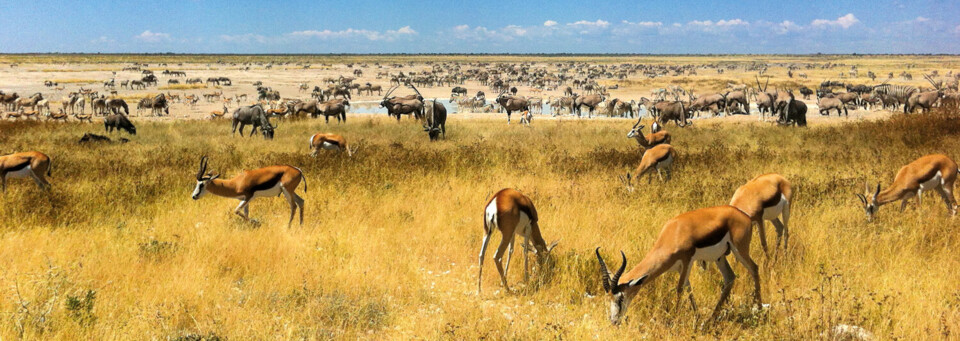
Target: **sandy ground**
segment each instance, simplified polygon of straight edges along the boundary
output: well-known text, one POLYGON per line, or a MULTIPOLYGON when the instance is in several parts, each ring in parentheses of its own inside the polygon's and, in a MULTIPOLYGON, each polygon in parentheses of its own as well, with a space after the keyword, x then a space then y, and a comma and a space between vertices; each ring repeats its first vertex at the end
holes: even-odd
MULTIPOLYGON (((109 89, 104 88, 103 82, 112 78, 116 80, 118 96, 127 100, 136 119, 143 120, 206 119, 211 111, 222 110, 224 103, 220 101, 210 102, 203 100, 202 94, 222 91, 225 98, 231 98, 239 94, 247 94, 248 100, 241 104, 251 104, 256 100, 257 92, 252 84, 257 81, 280 92, 283 98, 309 98, 309 93, 299 91, 299 85, 306 82, 311 89, 318 84, 325 89, 323 78, 345 76, 352 76, 353 69, 344 64, 304 69, 298 66, 275 66, 268 70, 261 66, 250 66, 249 70, 242 69, 240 65, 190 64, 162 66, 152 65, 146 68, 154 71, 160 81, 160 89, 165 89, 169 79, 178 79, 182 85, 187 78, 229 77, 233 82, 232 86, 216 87, 212 85, 202 89, 180 90, 160 90, 156 87, 140 90, 121 89, 119 83, 124 80, 140 79, 143 75, 138 71, 119 71, 130 64, 87 64, 72 63, 68 64, 21 64, 17 67, 0 66, 0 91, 18 93, 22 96, 39 92, 52 101, 51 108, 54 112, 60 108, 60 100, 68 94, 81 88, 93 89, 109 96, 109 89), (192 107, 183 103, 174 103, 170 109, 171 116, 156 118, 137 114, 135 108, 137 99, 161 92, 181 95, 195 94, 201 97, 200 103, 192 107), (187 77, 170 77, 160 73, 166 69, 187 72, 187 77), (57 81, 64 89, 59 91, 43 85, 45 80, 57 81)), ((889 116, 889 111, 850 110, 850 117, 821 116, 816 113, 816 99, 805 101, 809 107, 808 122, 813 125, 845 122, 850 120, 877 119, 889 116)), ((384 91, 390 88, 389 79, 377 79, 376 74, 382 72, 393 73, 430 70, 430 66, 426 64, 396 68, 388 66, 378 67, 371 63, 363 69, 364 74, 353 82, 362 84, 367 82, 384 87, 384 91)), ((619 98, 627 101, 644 97, 651 97, 650 93, 655 88, 631 87, 626 86, 611 91, 609 98, 619 98)), ((374 106, 383 96, 375 95, 353 95, 354 112, 359 114, 373 112, 368 106, 374 106)), ((439 87, 420 87, 420 92, 427 98, 449 98, 452 86, 439 87)), ((562 89, 540 92, 525 86, 520 86, 518 95, 537 96, 545 100, 552 96, 560 96, 562 89)), ((481 86, 477 81, 467 81, 463 86, 467 88, 470 96, 481 90, 487 94, 488 102, 497 95, 489 87, 481 86)), ((758 122, 758 115, 708 118, 714 120, 748 122, 758 122)), ((456 118, 497 117, 506 115, 500 114, 469 114, 459 113, 456 118)), ((412 93, 411 89, 402 87, 393 93, 400 96, 412 93)), ((664 77, 660 88, 670 84, 671 77, 664 77)), ((230 109, 238 105, 235 101, 227 104, 230 109)), ((604 84, 616 83, 616 80, 603 80, 604 84)), ((544 115, 538 119, 558 119, 544 115)), ((577 119, 565 115, 559 119, 577 119)), ((553 68, 545 63, 536 66, 553 68)))

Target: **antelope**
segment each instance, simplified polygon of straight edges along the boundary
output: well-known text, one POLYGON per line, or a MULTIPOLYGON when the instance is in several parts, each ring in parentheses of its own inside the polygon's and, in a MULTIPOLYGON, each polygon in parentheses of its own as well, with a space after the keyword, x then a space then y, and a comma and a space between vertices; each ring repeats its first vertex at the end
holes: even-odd
POLYGON ((641 133, 645 125, 641 124, 641 120, 639 119, 627 135, 627 138, 634 138, 642 148, 650 148, 662 144, 669 144, 672 138, 669 132, 665 131, 666 130, 657 131, 658 124, 654 122, 651 128, 652 133, 645 135, 641 133))
POLYGON ((863 205, 868 221, 872 220, 880 206, 896 201, 901 200, 901 213, 905 209, 908 200, 916 195, 918 206, 922 203, 922 195, 924 191, 935 190, 939 193, 951 215, 956 215, 957 205, 952 191, 958 175, 958 165, 946 155, 938 154, 934 154, 921 157, 901 168, 898 172, 892 184, 885 190, 881 191, 881 187, 878 182, 875 192, 871 195, 869 185, 866 185, 866 193, 862 195, 857 195, 863 205))
POLYGON ((14 118, 20 120, 18 119, 22 118, 23 109, 21 109, 17 111, 7 112, 5 114, 5 118, 9 120, 14 118))
POLYGON ((484 212, 484 235, 479 256, 478 296, 481 290, 483 262, 486 250, 494 230, 499 230, 502 238, 494 259, 498 271, 504 288, 508 291, 510 290, 506 279, 511 258, 513 253, 516 235, 521 235, 524 239, 522 246, 524 255, 524 282, 529 281, 527 257, 531 249, 528 245, 532 244, 534 253, 537 257, 538 263, 542 264, 548 260, 550 253, 559 241, 555 241, 549 245, 544 242, 538 223, 538 214, 531 200, 520 192, 514 189, 507 188, 499 191, 486 204, 484 212), (505 252, 507 256, 506 268, 502 263, 502 258, 505 252))
POLYGON ((237 199, 241 201, 234 212, 245 220, 257 223, 257 221, 249 218, 249 204, 252 199, 259 197, 271 197, 283 194, 290 206, 291 211, 288 223, 289 229, 299 206, 300 212, 300 224, 303 225, 304 201, 295 191, 303 179, 305 192, 307 188, 306 180, 301 170, 296 167, 285 165, 270 166, 252 170, 244 170, 238 175, 228 180, 219 179, 220 174, 206 173, 209 158, 202 156, 200 163, 200 168, 196 175, 197 183, 192 195, 192 200, 197 200, 208 192, 218 196, 237 199))
MULTIPOLYGON (((661 173, 662 169, 666 174, 666 180, 669 181, 672 176, 671 167, 676 157, 676 153, 673 147, 668 144, 659 144, 645 151, 638 166, 635 171, 636 175, 634 178, 638 179, 652 169, 656 170, 659 179, 663 181, 664 179, 661 173)), ((633 187, 629 171, 626 177, 619 177, 626 187, 628 191, 633 192, 633 187)), ((652 182, 652 172, 648 179, 648 184, 652 182)))
POLYGON ((736 190, 729 204, 736 207, 748 215, 754 223, 758 224, 758 231, 761 245, 765 254, 768 254, 765 233, 764 221, 769 219, 775 227, 777 232, 777 241, 776 248, 779 249, 781 238, 784 242, 784 249, 788 247, 789 235, 788 227, 790 215, 790 208, 792 201, 792 190, 790 182, 779 174, 770 173, 757 176, 736 190))
MULTIPOLYGON (((758 308, 762 307, 759 274, 757 265, 750 256, 751 229, 752 223, 749 216, 735 207, 727 205, 695 210, 681 214, 667 221, 652 248, 645 256, 642 261, 623 276, 627 261, 625 254, 621 250, 622 264, 612 277, 597 247, 595 251, 600 267, 603 287, 610 299, 609 319, 614 326, 620 324, 632 299, 637 295, 641 286, 649 283, 666 272, 676 270, 679 274, 679 279, 676 289, 676 301, 675 312, 680 310, 683 291, 690 288, 688 277, 694 261, 714 261, 723 276, 723 285, 720 297, 712 314, 710 320, 715 319, 721 307, 728 297, 736 277, 725 256, 732 252, 736 258, 747 270, 753 279, 755 304, 758 308)), ((693 311, 698 310, 691 290, 688 295, 693 311)))
POLYGON ((530 112, 529 110, 526 110, 521 114, 520 119, 520 124, 522 124, 529 127, 531 123, 533 116, 530 112))
POLYGON ((220 119, 224 117, 225 113, 229 112, 225 103, 222 111, 211 111, 210 116, 211 119, 220 119))
POLYGON ((88 123, 92 123, 92 114, 80 114, 74 113, 73 116, 79 121, 84 122, 82 121, 87 121, 88 123))
POLYGON ((66 121, 68 117, 68 115, 66 114, 62 108, 60 108, 58 113, 51 113, 48 117, 47 115, 47 120, 59 120, 66 121))
POLYGON ((319 133, 311 136, 309 146, 311 150, 311 156, 316 157, 321 149, 328 150, 334 150, 341 154, 345 150, 351 158, 356 151, 356 148, 352 150, 350 149, 346 140, 343 136, 337 134, 327 133, 319 133))
POLYGON ((52 164, 51 159, 46 155, 40 152, 32 151, 0 156, 0 186, 5 194, 7 178, 22 178, 31 177, 40 188, 44 190, 49 190, 51 186, 44 176, 51 176, 52 164))
POLYGON ((35 120, 39 121, 40 119, 40 112, 37 110, 26 111, 22 108, 20 108, 19 114, 23 119, 32 118, 35 120))

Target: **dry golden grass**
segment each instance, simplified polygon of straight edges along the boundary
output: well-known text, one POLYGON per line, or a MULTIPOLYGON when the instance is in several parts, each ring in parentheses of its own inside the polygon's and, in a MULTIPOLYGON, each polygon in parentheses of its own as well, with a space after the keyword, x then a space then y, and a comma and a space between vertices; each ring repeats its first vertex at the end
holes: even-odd
MULTIPOLYGON (((960 117, 954 114, 898 116, 891 120, 794 129, 742 123, 700 124, 684 129, 669 126, 680 156, 672 183, 641 184, 635 194, 623 191, 615 178, 639 162, 636 143, 624 137, 632 122, 624 120, 534 121, 534 127, 506 126, 503 119, 450 120, 446 140, 430 144, 418 124, 354 115, 345 126, 308 121, 281 123, 276 141, 230 136, 228 122, 138 122, 138 134, 126 145, 81 146, 74 143, 85 132, 103 133, 100 125, 0 122, 0 153, 38 149, 53 157, 53 191, 44 194, 28 181, 12 179, 0 202, 0 315, 0 339, 170 339, 201 336, 234 339, 479 339, 817 339, 828 327, 841 323, 863 326, 883 339, 951 339, 960 327, 960 285, 957 220, 948 217, 939 199, 930 194, 920 210, 912 206, 901 215, 894 206, 881 208, 878 221, 867 223, 854 195, 863 189, 863 179, 888 184, 899 167, 924 154, 960 151, 960 117), (760 262, 764 302, 772 305, 766 313, 751 313, 748 275, 736 264, 739 279, 717 325, 697 331, 698 320, 687 304, 673 313, 676 274, 668 274, 640 292, 621 327, 610 327, 592 249, 601 245, 608 257, 624 249, 632 266, 642 258, 666 220, 684 211, 726 203, 736 188, 755 175, 778 171, 793 182, 795 190, 790 250, 776 262, 765 260, 756 244, 752 252, 760 262), (517 187, 536 203, 546 240, 561 239, 552 266, 534 269, 531 283, 523 285, 521 258, 515 257, 510 279, 516 293, 502 291, 488 250, 482 296, 476 296, 477 254, 480 246, 483 204, 490 194, 504 187, 517 187), (231 214, 238 201, 213 196, 190 200, 198 158, 210 154, 210 170, 230 177, 239 171, 278 163, 301 167, 308 178, 306 225, 286 228, 288 208, 281 198, 254 199, 250 214, 263 223, 257 228, 231 214), (354 158, 327 154, 308 158, 307 138, 318 131, 339 132, 361 148, 354 158)), ((720 291, 718 271, 695 269, 691 281, 705 318, 720 291)))

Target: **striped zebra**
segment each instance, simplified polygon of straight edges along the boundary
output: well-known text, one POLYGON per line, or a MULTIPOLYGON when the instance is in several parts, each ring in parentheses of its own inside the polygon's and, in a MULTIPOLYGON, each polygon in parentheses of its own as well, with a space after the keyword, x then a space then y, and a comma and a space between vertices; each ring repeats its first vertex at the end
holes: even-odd
POLYGON ((890 96, 898 102, 896 105, 903 104, 905 113, 907 108, 906 103, 912 94, 919 92, 918 88, 914 86, 906 85, 882 84, 874 87, 873 93, 890 96))

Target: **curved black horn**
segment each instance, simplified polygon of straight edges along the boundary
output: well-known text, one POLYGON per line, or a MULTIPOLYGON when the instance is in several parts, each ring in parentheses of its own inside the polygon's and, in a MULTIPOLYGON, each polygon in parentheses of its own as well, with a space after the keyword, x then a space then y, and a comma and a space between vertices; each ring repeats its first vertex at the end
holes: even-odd
POLYGON ((606 265, 599 252, 600 247, 597 247, 595 251, 597 257, 600 265, 601 278, 603 287, 606 292, 611 292, 611 283, 610 285, 611 279, 610 274, 606 265))
POLYGON ((207 156, 202 156, 200 160, 200 167, 196 177, 198 181, 202 179, 203 177, 204 172, 206 171, 208 159, 207 156))
POLYGON ((622 261, 621 265, 614 276, 612 277, 611 281, 611 285, 615 288, 618 286, 620 277, 621 277, 625 270, 627 264, 627 260, 625 256, 625 253, 621 250, 622 261))

